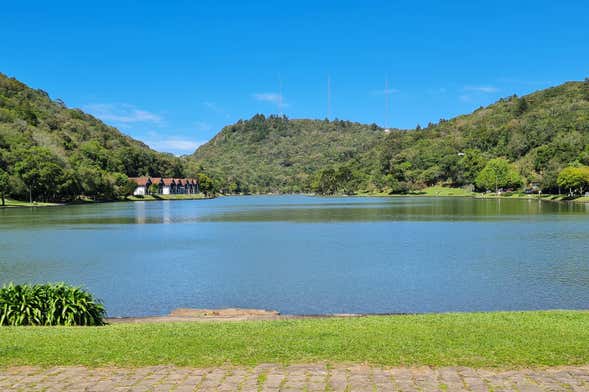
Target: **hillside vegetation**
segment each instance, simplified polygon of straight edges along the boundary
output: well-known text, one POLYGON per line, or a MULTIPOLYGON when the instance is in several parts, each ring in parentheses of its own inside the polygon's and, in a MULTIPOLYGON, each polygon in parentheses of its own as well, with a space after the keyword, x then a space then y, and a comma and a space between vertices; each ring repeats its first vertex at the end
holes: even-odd
POLYGON ((173 155, 159 153, 78 109, 67 108, 63 102, 51 100, 46 92, 32 89, 15 79, 0 74, 0 193, 21 200, 54 201, 66 201, 75 199, 82 195, 100 199, 109 199, 126 194, 133 185, 128 183, 127 176, 146 175, 180 177, 184 176, 184 162, 173 155))
POLYGON ((208 194, 219 189, 226 193, 286 193, 309 192, 324 194, 369 192, 383 194, 416 191, 433 186, 464 187, 488 190, 529 188, 549 193, 583 194, 589 186, 589 80, 567 83, 522 97, 510 96, 473 113, 412 130, 385 130, 377 126, 338 120, 296 120, 283 117, 258 115, 226 127, 191 156, 183 158, 157 152, 80 110, 67 108, 60 100, 52 101, 44 91, 31 89, 21 82, 0 73, 0 196, 19 200, 52 201, 71 201, 83 196, 95 199, 111 199, 130 194, 134 186, 127 176, 199 177, 208 194), (213 177, 213 182, 204 173, 213 177))
POLYGON ((223 128, 213 139, 198 149, 192 158, 210 174, 221 181, 221 187, 227 191, 272 192, 299 192, 306 191, 315 174, 323 168, 345 163, 372 149, 383 140, 383 131, 375 125, 370 126, 346 121, 308 120, 292 120, 285 117, 256 115, 252 118, 223 128))
POLYGON ((286 118, 256 116, 250 120, 226 127, 212 140, 198 149, 192 158, 222 181, 221 187, 229 191, 278 192, 312 191, 325 194, 358 192, 362 191, 400 193, 419 189, 437 184, 456 187, 474 185, 481 190, 496 188, 489 181, 508 188, 526 187, 533 183, 545 192, 558 192, 558 175, 564 167, 589 165, 589 80, 582 82, 570 82, 522 97, 511 96, 472 113, 413 130, 393 130, 387 133, 375 125, 369 126, 342 121, 290 120, 286 118), (482 171, 489 162, 490 167, 482 171))

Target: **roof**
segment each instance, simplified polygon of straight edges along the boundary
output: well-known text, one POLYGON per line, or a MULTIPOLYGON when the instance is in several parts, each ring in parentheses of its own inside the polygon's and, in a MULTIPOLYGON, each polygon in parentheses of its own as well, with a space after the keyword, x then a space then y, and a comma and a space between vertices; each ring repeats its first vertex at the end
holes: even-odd
POLYGON ((167 186, 173 185, 186 185, 190 184, 195 185, 199 183, 198 179, 190 178, 178 179, 180 178, 172 178, 150 177, 129 177, 129 179, 135 182, 139 186, 146 186, 149 184, 158 184, 162 183, 167 186))
POLYGON ((150 182, 150 178, 148 177, 130 177, 129 180, 133 181, 139 186, 145 186, 150 182))

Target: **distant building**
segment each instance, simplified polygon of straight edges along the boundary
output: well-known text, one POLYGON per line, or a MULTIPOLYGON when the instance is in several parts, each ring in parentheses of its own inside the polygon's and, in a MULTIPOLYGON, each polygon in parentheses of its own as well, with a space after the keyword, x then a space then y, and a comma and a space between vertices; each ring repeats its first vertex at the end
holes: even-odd
POLYGON ((187 178, 181 179, 153 177, 134 177, 136 178, 128 178, 138 184, 132 195, 143 196, 151 194, 171 195, 176 194, 195 194, 200 193, 198 179, 187 178))
POLYGON ((136 189, 134 190, 133 195, 138 196, 143 196, 147 194, 152 183, 150 178, 148 177, 140 177, 136 178, 130 178, 130 180, 134 181, 137 185, 136 189))

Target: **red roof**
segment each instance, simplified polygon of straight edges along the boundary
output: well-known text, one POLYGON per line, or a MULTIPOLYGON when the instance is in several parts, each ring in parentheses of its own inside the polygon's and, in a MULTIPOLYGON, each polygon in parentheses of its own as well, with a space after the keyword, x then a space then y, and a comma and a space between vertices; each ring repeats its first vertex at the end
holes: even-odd
POLYGON ((146 186, 150 179, 148 178, 150 177, 130 177, 129 180, 131 180, 135 182, 138 186, 146 186))
POLYGON ((183 185, 185 186, 190 184, 195 185, 199 183, 198 179, 191 178, 177 179, 172 178, 150 177, 129 177, 129 179, 135 182, 139 186, 147 186, 148 183, 155 184, 163 183, 164 185, 169 186, 173 184, 178 185, 183 185))

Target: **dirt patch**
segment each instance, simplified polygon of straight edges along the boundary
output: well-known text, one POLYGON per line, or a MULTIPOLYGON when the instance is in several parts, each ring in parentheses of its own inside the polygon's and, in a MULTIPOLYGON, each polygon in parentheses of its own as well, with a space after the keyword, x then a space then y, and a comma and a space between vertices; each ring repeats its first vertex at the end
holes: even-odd
POLYGON ((342 314, 320 315, 282 315, 277 311, 273 310, 253 309, 228 308, 224 309, 200 309, 181 308, 173 310, 169 315, 163 316, 141 317, 133 317, 111 318, 107 319, 107 323, 146 323, 169 322, 186 322, 190 321, 199 322, 222 321, 271 320, 296 319, 316 318, 339 317, 360 317, 365 316, 360 314, 342 314))

